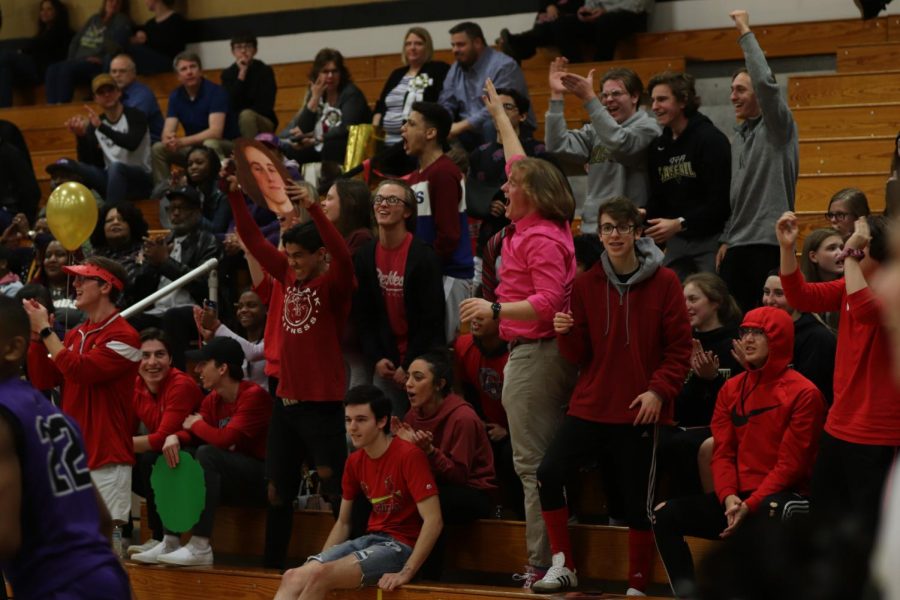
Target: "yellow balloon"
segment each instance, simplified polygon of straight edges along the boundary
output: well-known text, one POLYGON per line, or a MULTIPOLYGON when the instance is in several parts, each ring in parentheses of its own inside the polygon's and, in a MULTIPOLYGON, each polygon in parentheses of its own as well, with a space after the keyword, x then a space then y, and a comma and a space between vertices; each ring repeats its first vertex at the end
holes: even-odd
POLYGON ((94 230, 98 219, 98 209, 96 200, 90 190, 80 183, 74 182, 68 182, 60 185, 51 193, 47 203, 46 214, 49 228, 55 237, 66 250, 75 251, 88 239, 94 230))

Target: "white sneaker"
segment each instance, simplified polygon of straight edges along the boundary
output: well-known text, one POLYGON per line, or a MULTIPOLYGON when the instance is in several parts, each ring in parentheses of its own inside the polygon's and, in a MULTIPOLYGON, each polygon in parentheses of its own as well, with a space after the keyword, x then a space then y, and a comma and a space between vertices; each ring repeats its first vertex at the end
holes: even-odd
POLYGON ((179 549, 178 543, 174 544, 170 544, 165 541, 156 543, 156 545, 149 549, 131 556, 131 560, 147 564, 157 564, 159 557, 165 554, 170 553, 179 549))
POLYGON ((645 593, 635 588, 629 587, 626 593, 626 596, 645 597, 646 595, 645 593))
POLYGON ((160 540, 151 539, 143 544, 137 545, 132 545, 128 546, 127 551, 127 555, 130 556, 136 554, 145 552, 153 548, 160 543, 160 540))
POLYGON ((557 592, 565 589, 577 587, 578 583, 576 573, 565 566, 565 557, 564 553, 560 552, 553 555, 552 560, 552 565, 543 578, 532 585, 532 590, 539 593, 548 593, 557 592))
POLYGON ((204 549, 197 548, 194 544, 188 543, 188 544, 172 552, 158 556, 158 562, 161 563, 180 566, 211 566, 213 563, 213 552, 211 546, 208 546, 204 549))

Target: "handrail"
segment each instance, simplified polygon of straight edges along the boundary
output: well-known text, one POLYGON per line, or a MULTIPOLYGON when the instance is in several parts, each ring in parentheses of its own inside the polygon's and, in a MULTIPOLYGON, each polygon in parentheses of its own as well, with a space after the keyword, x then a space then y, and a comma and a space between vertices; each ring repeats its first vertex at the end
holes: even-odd
MULTIPOLYGON (((179 289, 195 279, 210 271, 210 284, 215 278, 216 288, 218 280, 216 268, 218 264, 218 260, 213 257, 191 271, 126 309, 121 312, 122 317, 127 318, 133 315, 140 313, 147 308, 163 297, 179 289)), ((211 291, 210 298, 216 297, 211 291)))

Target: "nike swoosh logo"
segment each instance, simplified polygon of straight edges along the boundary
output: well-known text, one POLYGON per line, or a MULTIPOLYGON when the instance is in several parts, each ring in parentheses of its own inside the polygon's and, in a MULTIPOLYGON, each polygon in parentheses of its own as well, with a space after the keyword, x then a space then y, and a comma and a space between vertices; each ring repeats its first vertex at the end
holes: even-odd
POLYGON ((731 419, 734 426, 739 427, 746 425, 749 421, 749 419, 769 411, 780 407, 780 405, 769 406, 760 408, 749 411, 746 415, 742 415, 737 412, 736 406, 732 407, 731 419))

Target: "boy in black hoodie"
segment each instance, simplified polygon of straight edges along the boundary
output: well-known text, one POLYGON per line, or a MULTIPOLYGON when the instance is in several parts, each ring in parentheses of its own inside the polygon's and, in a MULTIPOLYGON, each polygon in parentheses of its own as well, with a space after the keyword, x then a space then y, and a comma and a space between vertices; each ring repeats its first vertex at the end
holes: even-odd
POLYGON ((729 193, 731 166, 730 144, 726 136, 705 116, 698 112, 700 101, 695 92, 694 78, 686 73, 664 72, 653 77, 648 85, 653 111, 663 132, 648 148, 648 167, 650 190, 647 208, 648 227, 644 233, 666 249, 665 265, 675 270, 681 280, 694 272, 715 272, 715 259, 719 238, 730 214, 729 193))

